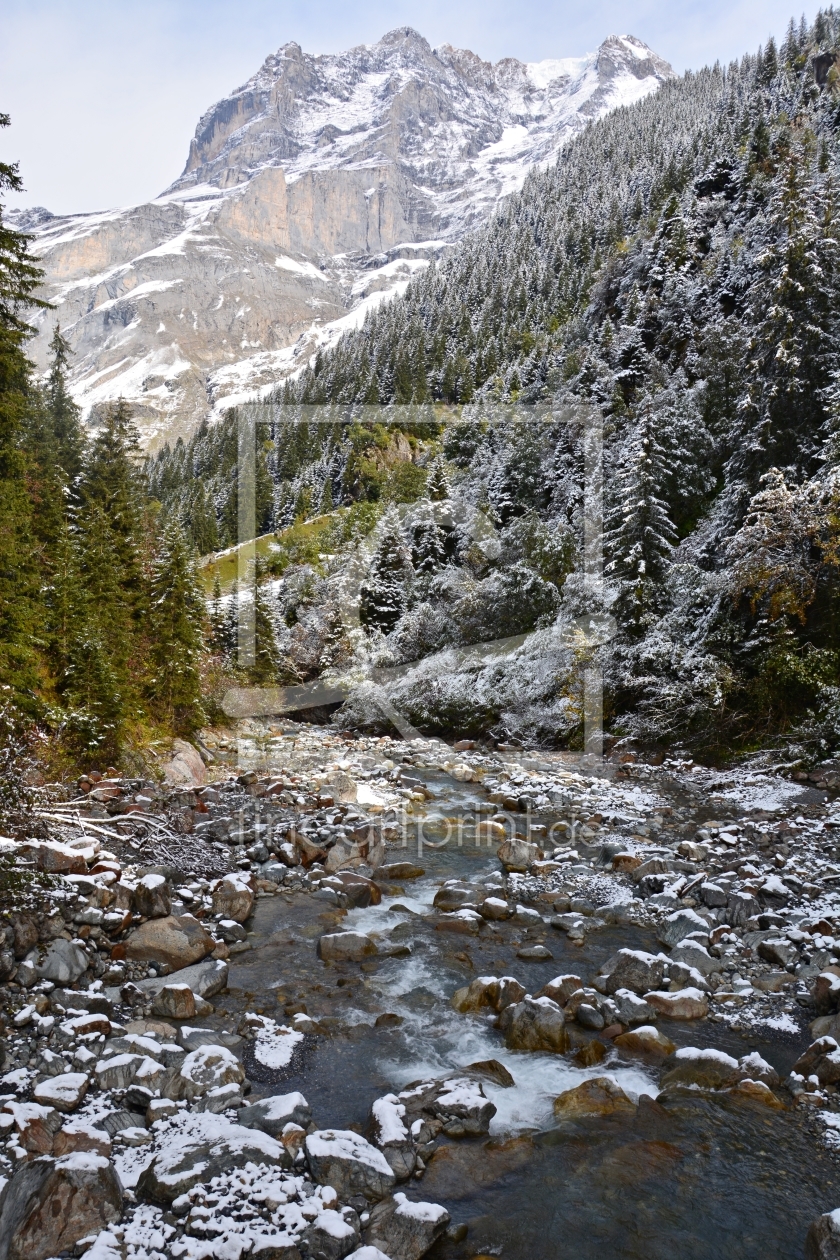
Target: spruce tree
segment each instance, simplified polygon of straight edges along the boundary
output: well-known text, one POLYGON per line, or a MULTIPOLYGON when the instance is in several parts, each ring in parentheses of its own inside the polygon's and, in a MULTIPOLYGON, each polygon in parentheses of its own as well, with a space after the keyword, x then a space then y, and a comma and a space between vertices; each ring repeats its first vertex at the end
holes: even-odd
POLYGON ((382 519, 379 540, 371 562, 367 578, 361 587, 359 615, 361 623, 369 628, 388 633, 393 629, 407 605, 410 585, 413 574, 409 552, 404 540, 397 511, 391 508, 382 519))
POLYGON ((616 609, 621 624, 633 637, 642 634, 649 626, 654 615, 676 536, 663 490, 671 471, 654 431, 650 416, 645 414, 641 419, 629 453, 619 476, 606 534, 606 574, 618 583, 616 609))
POLYGON ((57 323, 50 344, 50 363, 45 392, 56 448, 56 457, 69 485, 73 485, 82 471, 85 443, 81 422, 81 413, 68 388, 67 379, 69 360, 72 352, 57 323))
POLYGON ((204 644, 205 600, 199 584, 194 558, 180 524, 173 519, 165 526, 160 539, 152 570, 150 588, 150 676, 148 688, 153 703, 166 721, 182 733, 187 733, 202 724, 200 662, 204 644))
POLYGON ((443 458, 439 455, 430 466, 426 487, 427 497, 433 502, 447 501, 451 496, 451 489, 443 458))
POLYGON ((415 510, 407 531, 411 552, 412 565, 417 575, 425 575, 434 573, 445 564, 446 558, 445 538, 436 521, 430 501, 426 500, 420 502, 415 510))

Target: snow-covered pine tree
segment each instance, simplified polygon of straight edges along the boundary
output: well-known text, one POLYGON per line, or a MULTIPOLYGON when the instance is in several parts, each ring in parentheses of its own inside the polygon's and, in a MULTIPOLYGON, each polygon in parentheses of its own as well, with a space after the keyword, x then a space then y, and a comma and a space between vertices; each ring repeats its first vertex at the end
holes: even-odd
POLYGON ((436 572, 446 561, 446 547, 444 535, 437 523, 433 509, 429 500, 421 500, 410 516, 405 532, 411 551, 411 560, 415 573, 422 576, 436 572))
POLYGON ((371 630, 379 630, 387 634, 394 628, 408 603, 410 586, 414 575, 409 551, 404 539, 398 514, 395 508, 390 508, 382 519, 377 545, 373 555, 367 577, 361 588, 359 614, 361 623, 371 630))
POLYGON ((663 493, 671 470, 654 430, 651 415, 647 413, 641 417, 612 494, 614 505, 608 515, 605 537, 605 574, 617 584, 618 591, 615 608, 620 624, 633 637, 639 637, 650 625, 658 605, 676 534, 663 493))

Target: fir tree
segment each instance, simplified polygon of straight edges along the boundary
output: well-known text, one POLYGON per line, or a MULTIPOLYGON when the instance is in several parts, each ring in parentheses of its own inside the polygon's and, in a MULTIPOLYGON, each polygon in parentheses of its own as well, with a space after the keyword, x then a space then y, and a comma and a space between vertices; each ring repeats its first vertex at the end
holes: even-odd
POLYGON ((395 509, 390 509, 382 519, 379 540, 371 562, 367 578, 361 588, 359 616, 361 623, 370 629, 378 629, 385 633, 390 632, 398 621, 408 603, 408 591, 413 574, 409 552, 403 537, 398 515, 395 509))
POLYGON ((447 501, 451 496, 451 489, 443 458, 439 455, 433 462, 430 468, 426 486, 427 497, 433 502, 447 501))
POLYGON ((176 521, 170 521, 163 530, 152 570, 150 588, 150 661, 151 673, 148 689, 154 704, 174 729, 187 733, 202 724, 200 662, 204 644, 205 600, 200 588, 194 560, 183 531, 176 521))
POLYGON ((610 515, 605 542, 608 561, 605 571, 618 585, 617 611, 624 627, 633 635, 639 635, 648 627, 655 612, 676 535, 662 492, 671 470, 656 439, 650 418, 647 414, 641 420, 629 457, 624 465, 615 494, 615 507, 610 515))
POLYGON ((71 351, 68 341, 61 335, 60 326, 57 322, 50 344, 50 364, 45 392, 56 448, 56 458, 64 473, 68 485, 73 485, 81 473, 84 459, 85 440, 81 424, 81 413, 68 388, 67 375, 71 351))
POLYGON ((446 549, 444 536, 437 524, 431 504, 427 501, 421 501, 414 513, 407 531, 411 550, 411 557, 413 568, 418 575, 425 575, 434 573, 446 563, 446 549))

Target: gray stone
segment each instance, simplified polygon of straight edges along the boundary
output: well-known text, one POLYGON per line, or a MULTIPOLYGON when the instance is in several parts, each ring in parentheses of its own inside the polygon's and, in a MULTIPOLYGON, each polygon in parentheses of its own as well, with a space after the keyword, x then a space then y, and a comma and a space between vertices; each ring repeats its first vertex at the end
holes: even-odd
POLYGON ((291 1167, 291 1157, 282 1144, 267 1134, 216 1118, 212 1120, 213 1129, 204 1134, 199 1130, 194 1139, 182 1141, 158 1153, 141 1175, 137 1187, 138 1196, 163 1205, 168 1205, 195 1186, 208 1183, 213 1177, 226 1174, 232 1169, 245 1167, 249 1163, 284 1168, 291 1167))
POLYGON ((533 998, 526 995, 522 1002, 507 1007, 500 1017, 499 1024, 509 1048, 523 1050, 549 1050, 561 1053, 568 1049, 568 1035, 565 1028, 565 1020, 561 1008, 549 998, 533 998))
POLYGON ((384 1199, 393 1189, 396 1178, 383 1153, 356 1133, 346 1130, 319 1130, 306 1136, 304 1146, 307 1162, 313 1179, 319 1184, 332 1186, 343 1200, 361 1194, 368 1200, 384 1199))
POLYGON ((641 994, 660 987, 664 976, 665 961, 661 956, 653 955, 643 951, 623 948, 604 963, 599 974, 594 981, 594 987, 604 993, 611 995, 619 989, 627 989, 641 994))
POLYGON ((227 986, 229 967, 227 961, 215 959, 206 959, 205 961, 181 968, 165 977, 157 977, 139 981, 137 987, 145 994, 152 998, 156 997, 165 987, 175 983, 188 985, 196 996, 207 999, 223 991, 227 986))
POLYGON ((365 1236, 366 1244, 377 1248, 393 1260, 419 1260, 444 1233, 451 1219, 449 1213, 439 1204, 409 1201, 403 1193, 397 1192, 392 1199, 382 1201, 372 1210, 365 1236))
POLYGON ((87 969, 89 964, 89 959, 85 950, 71 941, 57 939, 52 941, 41 958, 34 960, 38 976, 62 985, 77 982, 87 969))
POLYGON ((238 1118, 240 1124, 246 1127, 259 1129, 274 1137, 280 1137, 286 1124, 293 1123, 307 1129, 312 1119, 308 1102, 300 1092, 293 1092, 288 1094, 266 1097, 240 1110, 238 1118))
POLYGON ((618 989, 612 995, 617 1008, 617 1017, 619 1022, 627 1026, 646 1025, 654 1022, 658 1016, 656 1010, 642 997, 627 989, 618 989))
POLYGON ((683 908, 669 915, 661 926, 658 933, 659 940, 665 944, 672 947, 676 945, 687 936, 696 931, 708 933, 708 923, 692 910, 688 908, 683 908))
POLYGON ((695 940, 685 939, 674 947, 670 956, 672 962, 680 962, 697 971, 704 977, 720 970, 721 965, 720 960, 712 957, 704 946, 695 940))

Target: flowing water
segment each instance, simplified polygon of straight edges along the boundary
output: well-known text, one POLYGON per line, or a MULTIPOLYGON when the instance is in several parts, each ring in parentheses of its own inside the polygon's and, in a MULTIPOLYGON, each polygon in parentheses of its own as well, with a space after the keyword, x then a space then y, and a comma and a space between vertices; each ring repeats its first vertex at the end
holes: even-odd
MULTIPOLYGON (((497 1107, 489 1138, 449 1142, 438 1149, 422 1179, 404 1187, 412 1198, 440 1201, 469 1230, 465 1239, 438 1243, 438 1257, 503 1256, 508 1260, 643 1258, 647 1260, 786 1260, 803 1255, 804 1236, 813 1217, 840 1204, 840 1170, 833 1154, 820 1144, 806 1109, 773 1111, 753 1102, 683 1090, 656 1103, 658 1070, 621 1057, 613 1048, 596 1067, 583 1067, 569 1055, 510 1052, 488 1020, 456 1013, 449 1004, 452 992, 480 974, 513 975, 533 994, 555 975, 572 972, 589 984, 602 961, 622 946, 658 951, 653 934, 636 927, 605 927, 577 946, 560 932, 541 933, 554 958, 530 963, 515 954, 524 932, 461 936, 435 931, 432 900, 443 882, 454 877, 480 883, 498 881, 499 864, 489 849, 454 844, 393 855, 421 861, 425 876, 388 889, 380 906, 343 913, 304 893, 260 900, 251 951, 232 959, 226 1013, 233 1016, 252 1009, 280 1019, 301 1005, 333 1034, 311 1037, 283 1071, 264 1068, 247 1048, 244 1058, 257 1096, 296 1088, 306 1094, 318 1124, 364 1129, 375 1097, 482 1060, 497 1059, 516 1081, 510 1089, 484 1081, 485 1091, 497 1107), (635 1113, 557 1123, 551 1103, 558 1094, 590 1077, 608 1073, 640 1104, 635 1113), (403 957, 379 956, 363 964, 322 964, 315 955, 318 936, 341 927, 385 935, 412 950, 403 957)), ((738 1057, 755 1049, 785 1076, 809 1037, 742 1035, 721 1024, 660 1022, 661 1029, 679 1045, 713 1045, 738 1057)), ((435 820, 474 808, 483 798, 475 786, 425 774, 438 798, 430 811, 429 837, 435 834, 435 820)))

